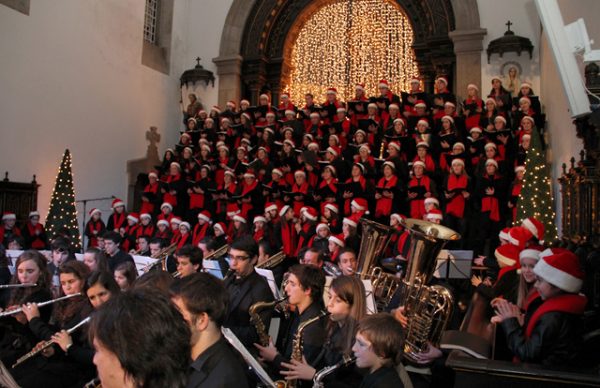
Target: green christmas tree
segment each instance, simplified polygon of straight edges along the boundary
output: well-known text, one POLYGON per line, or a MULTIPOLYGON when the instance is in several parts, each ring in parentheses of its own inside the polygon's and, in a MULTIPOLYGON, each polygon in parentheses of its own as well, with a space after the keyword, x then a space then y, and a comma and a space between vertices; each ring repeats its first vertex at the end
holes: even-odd
POLYGON ((77 213, 76 209, 72 170, 72 164, 71 155, 68 149, 64 152, 62 160, 56 179, 50 202, 48 215, 46 221, 46 227, 50 238, 53 239, 60 236, 68 237, 71 242, 71 247, 76 251, 81 250, 80 234, 77 219, 77 213))
POLYGON ((545 153, 542 149, 540 136, 538 130, 534 127, 531 137, 531 142, 530 147, 527 153, 525 164, 525 173, 523 181, 523 186, 518 199, 517 206, 517 224, 520 224, 522 220, 529 217, 534 217, 545 225, 545 236, 544 240, 549 242, 557 239, 557 230, 555 222, 555 214, 553 206, 552 184, 550 179, 545 161, 545 153))

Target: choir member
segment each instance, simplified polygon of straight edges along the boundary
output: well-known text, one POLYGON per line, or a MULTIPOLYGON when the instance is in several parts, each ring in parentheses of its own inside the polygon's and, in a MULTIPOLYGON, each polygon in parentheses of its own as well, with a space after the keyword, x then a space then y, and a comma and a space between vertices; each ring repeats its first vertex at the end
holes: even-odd
POLYGON ((138 237, 144 236, 150 238, 154 237, 155 231, 155 227, 152 222, 152 218, 151 214, 147 213, 141 213, 139 217, 140 218, 140 222, 136 236, 138 237))
POLYGON ((113 213, 109 218, 107 224, 107 231, 113 231, 119 233, 125 228, 127 219, 127 214, 125 210, 125 204, 121 199, 115 198, 112 202, 111 206, 113 213))
POLYGON ((48 241, 46 233, 44 226, 40 221, 40 215, 38 211, 31 211, 29 214, 28 221, 21 230, 21 234, 24 239, 24 249, 36 249, 41 250, 45 249, 48 245, 48 241))
POLYGON ((486 239, 491 238, 490 245, 492 247, 497 246, 497 235, 501 228, 501 203, 504 203, 506 189, 503 177, 498 172, 498 163, 493 159, 488 159, 485 163, 485 172, 477 177, 474 192, 475 199, 474 204, 477 210, 479 210, 478 235, 475 248, 476 253, 482 253, 486 239))
POLYGON ((21 232, 16 226, 16 215, 11 212, 4 212, 2 216, 2 225, 0 225, 0 243, 7 247, 7 241, 6 241, 9 237, 16 236, 21 236, 21 232))
POLYGON ((425 208, 424 204, 426 198, 435 197, 436 190, 435 189, 435 182, 426 175, 424 175, 426 164, 419 160, 418 160, 413 163, 413 177, 408 184, 408 197, 410 209, 410 218, 422 219, 425 212, 425 208))
POLYGON ((462 236, 466 236, 466 227, 467 223, 466 217, 467 204, 472 190, 470 177, 466 174, 464 160, 459 158, 452 160, 450 172, 446 177, 444 187, 445 211, 446 216, 445 221, 445 225, 454 230, 459 232, 462 236))

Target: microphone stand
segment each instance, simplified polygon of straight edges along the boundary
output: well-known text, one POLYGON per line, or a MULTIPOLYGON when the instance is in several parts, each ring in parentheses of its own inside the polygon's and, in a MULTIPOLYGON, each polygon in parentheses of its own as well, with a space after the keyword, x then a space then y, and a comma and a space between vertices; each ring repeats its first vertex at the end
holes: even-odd
POLYGON ((93 198, 89 199, 77 200, 74 202, 78 203, 82 203, 83 205, 82 224, 82 253, 84 252, 85 242, 86 234, 85 236, 86 221, 87 209, 86 211, 87 206, 87 202, 103 201, 107 200, 111 200, 117 198, 113 195, 107 197, 93 198))

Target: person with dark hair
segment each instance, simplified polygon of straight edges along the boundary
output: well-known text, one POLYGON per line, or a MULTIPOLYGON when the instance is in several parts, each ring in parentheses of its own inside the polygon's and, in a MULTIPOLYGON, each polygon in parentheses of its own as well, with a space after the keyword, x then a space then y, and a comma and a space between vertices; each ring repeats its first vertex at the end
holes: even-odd
POLYGON ((189 377, 186 388, 215 387, 232 387, 241 388, 248 387, 244 365, 239 360, 221 333, 221 327, 226 320, 229 300, 221 281, 206 273, 197 273, 174 282, 171 288, 171 299, 183 316, 189 327, 192 336, 187 338, 191 345, 191 353, 192 363, 189 369, 189 377))
POLYGON ((131 262, 123 262, 116 267, 114 271, 114 278, 117 283, 122 291, 125 291, 131 288, 134 282, 137 278, 138 274, 135 264, 131 262))
MULTIPOLYGON (((252 344, 258 342, 259 338, 254 325, 250 321, 249 309, 255 302, 271 302, 274 298, 266 279, 255 271, 255 266, 258 260, 258 246, 250 235, 234 241, 231 245, 229 251, 230 269, 234 274, 225 279, 224 284, 229 296, 229 306, 223 326, 230 328, 246 347, 252 348, 252 344)), ((265 309, 260 314, 261 320, 268 329, 273 309, 265 309)))
POLYGON ((155 290, 144 288, 117 294, 98 309, 90 321, 89 337, 96 351, 94 360, 102 386, 106 388, 182 388, 186 387, 190 350, 190 330, 175 307, 165 295, 155 290))
POLYGON ((69 240, 63 237, 57 237, 52 241, 50 246, 51 254, 51 260, 48 266, 48 271, 50 272, 52 281, 52 287, 54 294, 58 294, 60 285, 59 276, 59 267, 64 263, 71 260, 75 260, 75 256, 70 249, 70 244, 69 240))
MULTIPOLYGON (((204 237, 197 246, 202 250, 203 256, 203 264, 206 259, 205 258, 210 256, 220 247, 216 240, 212 237, 204 237)), ((226 275, 229 270, 229 264, 225 258, 225 256, 218 257, 214 257, 211 259, 217 260, 223 277, 226 275)))
POLYGON ((92 247, 94 248, 89 248, 84 252, 83 257, 83 261, 90 269, 90 271, 108 271, 108 260, 104 252, 98 248, 92 247))
MULTIPOLYGON (((266 347, 254 344, 259 350, 261 359, 267 362, 279 374, 284 369, 282 362, 289 363, 292 355, 294 341, 298 327, 303 323, 320 315, 323 309, 323 293, 325 282, 325 274, 319 269, 309 265, 295 265, 290 268, 285 287, 285 291, 288 298, 288 303, 296 308, 291 312, 289 320, 281 324, 276 348, 272 342, 266 347)), ((308 364, 313 366, 326 339, 325 321, 321 319, 306 327, 302 335, 303 344, 302 353, 308 364)))
POLYGON ((144 288, 148 288, 160 291, 168 296, 170 287, 174 280, 173 276, 169 273, 165 271, 149 271, 136 279, 133 286, 135 289, 144 288))
MULTIPOLYGON (((80 386, 90 379, 94 372, 89 354, 90 348, 86 338, 85 327, 72 336, 72 342, 85 349, 88 356, 81 359, 74 359, 69 352, 70 347, 65 347, 64 351, 60 347, 51 347, 44 350, 41 356, 34 358, 14 369, 13 374, 19 385, 24 388, 31 387, 63 387, 80 386)), ((36 303, 22 305, 23 312, 29 322, 29 326, 39 342, 44 342, 54 338, 57 332, 71 328, 91 314, 92 308, 87 298, 82 294, 89 274, 89 269, 84 263, 74 260, 62 264, 60 268, 60 296, 73 296, 68 299, 58 302, 53 305, 51 324, 46 323, 40 316, 40 312, 36 303)))
POLYGON ((146 235, 141 235, 137 237, 137 250, 135 254, 139 255, 140 256, 149 256, 151 255, 149 246, 151 239, 151 237, 146 235))
MULTIPOLYGON (((38 251, 29 250, 22 253, 17 260, 15 266, 15 273, 12 277, 11 284, 36 284, 36 287, 14 288, 10 291, 7 304, 2 306, 8 309, 17 308, 26 303, 36 303, 49 300, 53 297, 50 290, 51 282, 50 274, 47 270, 46 260, 38 251)), ((5 364, 10 365, 19 357, 31 349, 36 344, 36 337, 30 329, 24 314, 20 313, 11 318, 3 319, 0 325, 0 358, 5 364)), ((51 306, 45 306, 40 309, 42 321, 48 322, 51 314, 51 306)))
POLYGON ((91 273, 86 282, 86 293, 90 302, 95 309, 99 308, 104 303, 114 296, 119 294, 120 290, 119 286, 112 275, 107 271, 95 271, 91 273))
POLYGON ((109 258, 108 262, 110 271, 113 272, 119 264, 126 262, 134 263, 133 258, 128 254, 120 249, 121 237, 119 234, 113 231, 111 231, 104 234, 105 251, 109 258))
POLYGON ((25 247, 25 241, 23 237, 21 236, 13 236, 6 238, 6 244, 8 249, 11 250, 23 250, 25 247))
POLYGON ((179 272, 179 276, 183 278, 197 272, 202 268, 202 264, 203 254, 201 249, 188 244, 180 248, 176 253, 177 268, 177 272, 179 272))
POLYGON ((352 248, 342 248, 338 255, 338 264, 341 271, 343 275, 347 276, 351 276, 355 274, 357 270, 358 266, 358 261, 356 253, 352 248))
POLYGON ((325 254, 324 252, 316 248, 309 248, 305 250, 301 260, 300 259, 300 264, 311 265, 319 269, 323 267, 325 254))
POLYGON ((384 388, 391 387, 402 388, 404 385, 395 368, 400 362, 403 356, 404 340, 404 332, 401 324, 389 312, 366 316, 359 322, 356 340, 352 348, 358 368, 366 368, 368 373, 360 384, 360 388, 384 388))

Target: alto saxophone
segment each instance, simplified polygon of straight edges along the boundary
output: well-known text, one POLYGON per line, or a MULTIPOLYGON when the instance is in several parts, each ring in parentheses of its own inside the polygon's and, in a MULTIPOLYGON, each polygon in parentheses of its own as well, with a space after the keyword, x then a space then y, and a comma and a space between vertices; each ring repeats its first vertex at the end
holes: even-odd
POLYGON ((287 297, 286 297, 270 302, 259 301, 253 304, 249 309, 250 321, 255 327, 259 338, 260 345, 265 347, 269 346, 270 338, 266 326, 262 320, 260 316, 260 312, 264 310, 279 306, 281 304, 287 300, 287 297))
MULTIPOLYGON (((303 356, 303 334, 305 329, 310 325, 318 321, 325 316, 329 315, 329 312, 325 311, 321 311, 318 315, 303 322, 299 326, 294 337, 293 342, 293 346, 292 350, 291 359, 297 361, 302 362, 303 356)), ((295 379, 293 380, 288 380, 286 388, 296 388, 298 383, 295 379)))
POLYGON ((313 388, 324 388, 323 379, 327 376, 334 372, 338 369, 349 365, 355 362, 356 358, 348 355, 344 355, 341 361, 334 365, 325 367, 317 372, 316 373, 313 378, 313 388))

